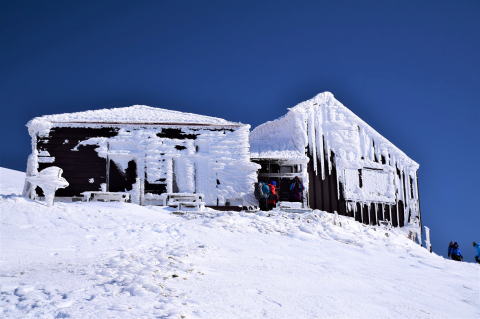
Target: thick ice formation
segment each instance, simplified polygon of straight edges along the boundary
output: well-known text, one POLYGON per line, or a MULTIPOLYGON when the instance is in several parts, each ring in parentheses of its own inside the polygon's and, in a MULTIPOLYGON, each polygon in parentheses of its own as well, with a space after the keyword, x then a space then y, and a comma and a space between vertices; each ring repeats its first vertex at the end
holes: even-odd
POLYGON ((62 169, 58 167, 52 166, 42 170, 38 174, 31 176, 26 177, 26 180, 30 183, 31 187, 35 188, 37 186, 41 188, 44 194, 47 206, 52 206, 53 204, 55 193, 59 188, 65 188, 70 184, 64 179, 66 178, 61 177, 62 173, 62 169))
MULTIPOLYGON (((172 180, 174 174, 178 192, 194 193, 204 193, 206 203, 210 205, 216 205, 219 198, 219 205, 238 203, 242 203, 247 200, 246 195, 252 193, 258 165, 250 162, 248 142, 249 126, 244 125, 231 132, 215 131, 206 130, 201 133, 184 128, 185 134, 191 133, 198 133, 196 140, 186 139, 164 138, 157 136, 158 129, 142 128, 130 130, 120 129, 118 135, 110 138, 101 137, 88 139, 79 143, 74 150, 83 145, 98 145, 96 150, 100 157, 108 158, 124 171, 128 166, 128 162, 134 160, 145 165, 137 165, 137 176, 145 176, 148 183, 154 183, 161 179, 167 181, 167 192, 171 194, 173 185, 172 180)), ((143 202, 139 188, 142 183, 137 183, 134 188, 132 197, 135 202, 143 202)))
POLYGON ((264 123, 253 130, 250 136, 251 152, 251 158, 277 159, 306 158, 307 148, 313 160, 313 168, 324 179, 327 172, 331 172, 332 165, 335 164, 338 176, 338 182, 344 184, 344 195, 347 200, 367 203, 374 202, 395 203, 396 190, 401 190, 397 199, 401 199, 414 213, 418 215, 418 197, 417 184, 410 181, 416 181, 416 172, 419 166, 418 164, 338 101, 331 92, 324 92, 289 109, 287 114, 278 119, 264 123), (406 174, 399 177, 396 173, 397 169, 406 174), (331 156, 324 156, 333 152, 335 155, 333 164, 331 156), (364 185, 360 185, 359 173, 364 181, 364 185), (321 165, 325 160, 328 165, 321 165), (409 195, 411 189, 414 196, 409 195))

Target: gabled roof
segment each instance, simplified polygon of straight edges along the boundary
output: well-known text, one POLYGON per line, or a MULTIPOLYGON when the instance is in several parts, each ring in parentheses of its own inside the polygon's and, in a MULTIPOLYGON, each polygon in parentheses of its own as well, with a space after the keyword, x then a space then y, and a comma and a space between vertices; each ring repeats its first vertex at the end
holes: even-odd
POLYGON ((135 106, 93 110, 81 112, 46 115, 34 119, 36 119, 53 123, 95 123, 100 124, 104 123, 111 124, 174 124, 223 125, 239 125, 242 123, 231 122, 221 118, 214 117, 159 108, 142 105, 133 105, 135 106))
MULTIPOLYGON (((252 131, 250 135, 251 158, 284 158, 306 156, 305 150, 308 146, 311 152, 316 148, 320 149, 325 148, 333 150, 339 157, 344 153, 354 153, 357 158, 362 156, 367 158, 375 152, 380 156, 385 150, 398 161, 410 166, 418 168, 418 164, 392 143, 341 103, 329 92, 323 92, 308 100, 300 103, 293 107, 289 108, 287 113, 278 119, 261 124, 252 131)), ((319 152, 322 157, 323 152, 319 152)))

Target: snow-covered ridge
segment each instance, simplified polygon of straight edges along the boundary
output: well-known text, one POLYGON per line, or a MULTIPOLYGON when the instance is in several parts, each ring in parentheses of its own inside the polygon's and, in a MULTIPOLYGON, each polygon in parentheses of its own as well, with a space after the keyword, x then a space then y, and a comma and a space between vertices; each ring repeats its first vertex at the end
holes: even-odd
POLYGON ((21 194, 24 186, 25 178, 25 173, 10 169, 6 168, 0 167, 0 194, 6 195, 13 194, 21 194))
POLYGON ((220 125, 237 125, 241 123, 231 122, 220 118, 183 112, 142 105, 134 105, 132 106, 107 109, 89 110, 89 111, 48 115, 34 118, 32 121, 36 121, 41 120, 53 123, 114 123, 157 124, 169 123, 184 124, 220 125))

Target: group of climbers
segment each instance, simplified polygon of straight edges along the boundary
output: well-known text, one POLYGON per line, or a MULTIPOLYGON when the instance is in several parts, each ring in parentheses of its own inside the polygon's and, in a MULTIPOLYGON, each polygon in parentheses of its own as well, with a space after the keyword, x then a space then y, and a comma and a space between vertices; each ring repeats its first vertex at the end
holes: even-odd
MULTIPOLYGON (((463 261, 463 257, 459 248, 459 246, 457 242, 450 241, 448 248, 448 257, 452 259, 453 260, 459 261, 463 261)), ((476 262, 480 264, 480 246, 478 243, 474 242, 472 244, 475 249, 476 247, 477 253, 475 257, 474 257, 476 262)))
MULTIPOLYGON (((269 183, 263 182, 259 182, 256 187, 255 191, 255 195, 259 202, 260 210, 269 210, 275 207, 280 198, 279 193, 280 189, 276 181, 273 180, 269 183)), ((289 187, 289 200, 293 202, 302 202, 303 198, 303 193, 304 187, 299 177, 295 177, 293 181, 289 187)))
POLYGON ((259 182, 256 187, 255 191, 255 195, 259 202, 260 210, 268 210, 275 206, 278 199, 278 192, 277 185, 276 181, 272 181, 269 183, 259 182))

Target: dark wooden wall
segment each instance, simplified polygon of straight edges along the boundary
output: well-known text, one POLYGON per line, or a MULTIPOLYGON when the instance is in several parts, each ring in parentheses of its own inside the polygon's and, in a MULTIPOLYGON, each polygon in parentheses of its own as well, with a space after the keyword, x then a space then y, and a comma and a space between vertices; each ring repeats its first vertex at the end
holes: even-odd
MULTIPOLYGON (((307 148, 307 153, 309 157, 308 169, 309 179, 309 206, 313 209, 317 209, 333 213, 335 211, 340 215, 354 217, 357 221, 373 225, 382 220, 390 221, 394 227, 405 225, 404 215, 404 203, 400 199, 395 205, 380 203, 367 205, 362 203, 355 202, 351 202, 351 206, 356 207, 356 212, 352 209, 348 209, 347 200, 344 198, 342 182, 337 189, 337 170, 335 164, 335 154, 331 151, 329 155, 324 148, 324 159, 323 163, 318 161, 317 174, 314 170, 313 162, 314 160, 307 148), (332 168, 330 173, 328 167, 327 156, 330 156, 332 168), (325 173, 325 177, 322 181, 321 171, 323 167, 325 173)), ((384 157, 376 160, 386 164, 384 157)), ((397 170, 398 177, 400 177, 401 172, 397 170)))
POLYGON ((118 130, 114 128, 83 128, 59 127, 52 128, 48 137, 39 137, 37 140, 37 150, 44 150, 49 152, 50 156, 56 157, 54 163, 39 163, 38 171, 48 167, 53 166, 57 166, 63 169, 63 176, 69 182, 69 186, 56 192, 56 196, 64 196, 68 197, 77 196, 81 196, 80 192, 89 191, 95 191, 100 190, 100 184, 106 183, 106 159, 100 158, 95 150, 97 146, 93 145, 80 146, 77 151, 71 151, 78 143, 92 137, 108 137, 115 136, 118 130), (93 177, 93 184, 89 181, 93 177))
MULTIPOLYGON (((56 196, 63 197, 83 196, 80 194, 85 191, 99 191, 102 183, 107 184, 107 168, 108 170, 108 191, 117 192, 129 191, 136 181, 138 164, 134 161, 130 161, 126 170, 119 169, 113 160, 107 166, 107 159, 99 157, 96 149, 98 145, 83 145, 74 150, 78 143, 94 137, 112 137, 118 135, 119 127, 105 127, 101 128, 87 127, 55 127, 50 130, 48 137, 37 137, 37 151, 46 151, 56 159, 52 163, 39 163, 38 171, 54 165, 63 169, 63 177, 69 182, 69 186, 56 192, 56 196)), ((165 127, 159 127, 156 135, 161 138, 184 139, 195 139, 204 131, 214 131, 233 132, 232 128, 204 127, 200 128, 194 127, 177 128, 165 127)), ((165 180, 159 180, 154 183, 150 183, 145 180, 144 188, 146 193, 160 194, 166 192, 166 185, 165 180)), ((39 196, 43 195, 41 189, 37 187, 36 191, 39 196)), ((179 145, 176 149, 181 149, 185 146, 179 145)), ((139 125, 138 128, 149 128, 139 125)))

